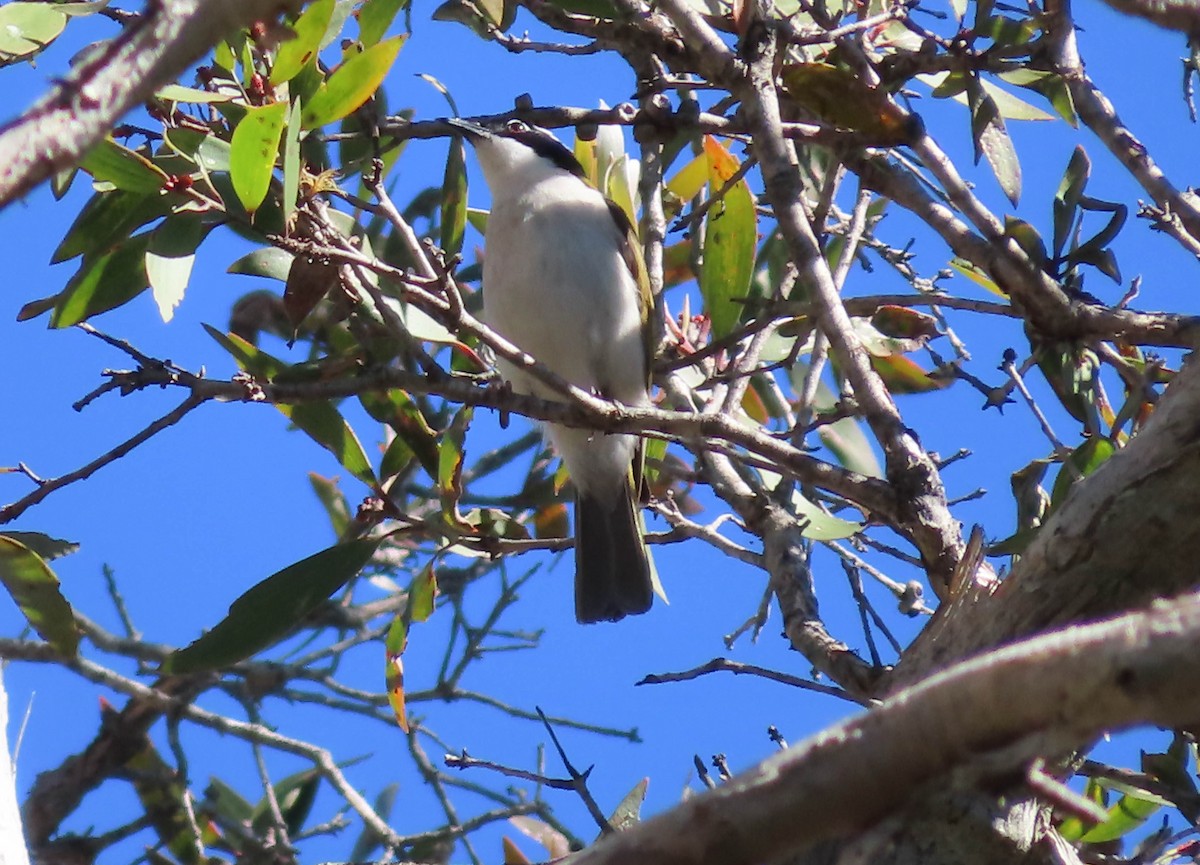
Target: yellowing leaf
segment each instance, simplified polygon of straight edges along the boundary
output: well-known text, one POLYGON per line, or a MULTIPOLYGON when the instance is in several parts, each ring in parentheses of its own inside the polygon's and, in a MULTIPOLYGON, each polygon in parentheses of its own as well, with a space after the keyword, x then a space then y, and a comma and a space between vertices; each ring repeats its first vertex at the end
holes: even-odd
POLYGON ((295 37, 280 44, 270 75, 270 84, 277 85, 289 81, 315 56, 319 49, 320 43, 330 22, 334 10, 335 0, 315 0, 296 20, 291 29, 295 32, 295 37))
POLYGON ((336 69, 304 106, 301 117, 303 128, 309 129, 323 126, 341 119, 360 107, 379 87, 389 71, 405 40, 405 36, 398 36, 380 42, 348 60, 336 69))
POLYGON ((737 173, 739 162, 713 138, 706 136, 704 146, 709 162, 710 195, 720 195, 719 199, 712 203, 707 212, 699 285, 715 338, 721 338, 732 331, 741 317, 744 302, 750 291, 757 240, 757 219, 753 197, 744 178, 725 190, 724 185, 737 173))

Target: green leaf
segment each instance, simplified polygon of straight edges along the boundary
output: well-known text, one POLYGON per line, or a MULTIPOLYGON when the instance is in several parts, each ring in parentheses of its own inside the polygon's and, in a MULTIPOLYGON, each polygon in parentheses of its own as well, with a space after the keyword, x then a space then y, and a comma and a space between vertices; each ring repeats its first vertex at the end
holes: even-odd
POLYGON ((286 282, 293 259, 293 254, 277 247, 270 246, 258 249, 240 258, 230 265, 227 272, 267 278, 286 282))
POLYGON ((380 542, 378 538, 355 540, 328 548, 287 567, 254 586, 233 602, 226 617, 211 630, 185 648, 172 653, 163 664, 164 673, 189 673, 220 669, 246 659, 283 639, 315 609, 361 570, 370 560, 380 542))
MULTIPOLYGON (((351 851, 349 861, 354 862, 359 862, 368 860, 374 852, 382 846, 384 839, 368 825, 364 826, 351 851)), ((384 821, 388 821, 399 790, 399 783, 392 783, 383 789, 377 796, 373 804, 373 809, 384 821)))
POLYGON ((162 87, 154 94, 156 98, 173 102, 181 102, 193 104, 207 104, 230 101, 233 97, 232 92, 220 92, 187 87, 176 84, 169 84, 162 87))
POLYGON ((61 34, 65 27, 67 16, 50 3, 36 2, 13 2, 0 5, 0 67, 25 60, 40 52, 61 34))
MULTIPOLYGON (((699 278, 699 286, 712 326, 713 337, 718 339, 730 333, 736 326, 742 315, 744 301, 748 297, 753 274, 757 237, 757 220, 753 197, 746 182, 743 178, 726 191, 721 198, 710 206, 706 216, 702 263, 699 278)), ((737 170, 737 161, 723 146, 706 136, 705 149, 709 155, 710 173, 710 194, 716 196, 737 170)))
MULTIPOLYGON (((302 830, 314 804, 317 791, 320 785, 321 777, 317 769, 307 769, 287 777, 272 785, 275 799, 289 834, 294 835, 302 830)), ((269 800, 264 796, 255 806, 251 820, 251 824, 258 833, 265 833, 273 824, 273 814, 269 800)))
MULTIPOLYGON (((376 482, 373 470, 356 434, 330 401, 316 400, 297 404, 276 403, 275 407, 315 441, 330 451, 344 467, 363 482, 373 486, 376 482)), ((292 367, 260 349, 235 334, 224 334, 210 326, 204 325, 209 334, 231 353, 242 368, 269 382, 292 367)))
POLYGON ((395 60, 405 40, 405 36, 398 36, 374 45, 348 60, 335 70, 304 106, 301 117, 303 128, 309 129, 320 127, 341 119, 360 107, 379 88, 395 60))
POLYGON ((50 327, 59 328, 71 326, 103 312, 119 307, 144 291, 149 284, 145 266, 145 254, 151 237, 148 232, 133 237, 112 251, 93 257, 86 257, 78 270, 58 297, 50 322, 50 327))
MULTIPOLYGON (((366 411, 377 421, 388 425, 396 434, 396 441, 401 440, 418 460, 432 479, 438 477, 439 455, 439 435, 432 429, 417 403, 404 391, 396 389, 380 393, 362 393, 359 398, 366 411)), ((402 452, 393 453, 390 445, 381 464, 381 475, 386 478, 400 469, 397 463, 402 457, 402 452)))
POLYGON ((1038 232, 1030 223, 1012 216, 1005 216, 1005 236, 1012 238, 1036 267, 1043 267, 1049 257, 1043 240, 1038 232))
POLYGON ((39 635, 64 657, 77 655, 79 637, 72 608, 60 592, 58 579, 43 558, 10 534, 0 534, 0 580, 13 598, 29 623, 39 635))
POLYGON ((291 26, 296 36, 280 44, 269 79, 272 85, 279 85, 292 79, 307 64, 316 56, 322 39, 330 23, 336 0, 315 0, 296 20, 291 26))
POLYGON ((93 195, 78 215, 51 258, 52 265, 80 255, 90 256, 97 253, 110 251, 131 236, 136 229, 164 215, 170 209, 166 197, 156 193, 148 195, 116 189, 93 195))
POLYGON ((1019 201, 1021 189, 1021 172, 1018 158, 995 100, 983 87, 976 76, 968 78, 967 91, 971 115, 972 138, 975 144, 975 159, 977 163, 981 155, 985 157, 1007 198, 1015 207, 1019 201))
POLYGON ((231 142, 230 176, 234 190, 248 214, 253 215, 265 198, 272 178, 289 104, 282 102, 268 105, 248 107, 244 118, 240 121, 234 131, 231 142))
POLYGON ((447 256, 455 256, 461 252, 466 226, 467 184, 465 146, 461 136, 453 136, 450 141, 449 151, 443 179, 443 192, 441 204, 440 246, 447 256))
POLYGON ((792 503, 797 513, 806 523, 802 531, 803 537, 816 541, 830 541, 848 538, 860 532, 863 527, 862 523, 843 519, 827 513, 797 491, 793 494, 792 503))
POLYGON ((1055 196, 1053 204, 1053 247, 1055 259, 1059 257, 1065 247, 1075 221, 1075 214, 1087 183, 1090 173, 1091 165, 1086 153, 1081 145, 1077 145, 1070 159, 1055 196))
POLYGON ((335 536, 342 538, 350 527, 353 518, 345 495, 338 488, 336 478, 325 478, 311 471, 308 476, 310 484, 326 512, 330 520, 335 536))
POLYGON ((166 142, 173 150, 189 159, 207 172, 229 172, 231 163, 231 144, 212 134, 201 133, 194 130, 177 128, 168 130, 165 134, 166 142))
POLYGON ((1142 825, 1161 807, 1161 800, 1154 797, 1125 793, 1110 807, 1108 819, 1085 832, 1078 840, 1082 843, 1107 843, 1122 838, 1142 825))
POLYGON ((390 27, 398 11, 408 6, 408 0, 366 0, 358 13, 359 35, 359 40, 364 46, 369 48, 379 42, 390 27))
POLYGON ((145 257, 145 267, 152 294, 163 321, 168 323, 173 317, 174 311, 183 298, 194 262, 196 250, 206 234, 205 227, 198 216, 185 214, 169 217, 152 232, 145 257))
POLYGON ((301 161, 301 144, 300 140, 301 126, 301 102, 299 98, 293 101, 288 115, 284 140, 282 212, 285 226, 290 226, 298 199, 301 161))
POLYGON ((144 156, 117 143, 110 137, 101 141, 86 154, 79 165, 97 181, 110 183, 118 189, 141 194, 156 194, 163 188, 168 176, 164 171, 144 156))
POLYGON ((1062 503, 1075 482, 1091 474, 1116 453, 1116 446, 1107 438, 1093 437, 1086 440, 1074 450, 1064 463, 1057 476, 1051 494, 1051 509, 1057 509, 1062 503))

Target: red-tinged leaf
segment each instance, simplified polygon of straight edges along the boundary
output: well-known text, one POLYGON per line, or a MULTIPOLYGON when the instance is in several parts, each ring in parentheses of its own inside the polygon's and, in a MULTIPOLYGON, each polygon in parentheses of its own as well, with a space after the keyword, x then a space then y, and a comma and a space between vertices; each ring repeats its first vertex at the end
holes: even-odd
POLYGON ((502 838, 503 860, 504 865, 532 865, 531 860, 526 857, 523 853, 509 837, 505 836, 502 838))
POLYGON ((535 537, 539 539, 565 538, 570 536, 570 527, 568 509, 563 502, 553 502, 534 513, 532 520, 534 529, 535 537))
POLYGON ((320 43, 329 25, 334 10, 335 0, 317 0, 306 8, 291 26, 295 37, 281 43, 277 52, 270 76, 270 84, 277 85, 289 81, 299 73, 301 69, 313 59, 319 50, 320 43))
POLYGON ((405 36, 397 36, 379 43, 352 57, 335 70, 303 107, 301 118, 303 129, 317 128, 339 120, 348 115, 364 103, 379 88, 394 62, 405 40, 405 36))
POLYGON ((366 566, 380 543, 378 537, 351 541, 321 551, 281 570, 256 585, 233 602, 226 617, 211 630, 187 647, 172 653, 163 664, 163 672, 186 673, 220 669, 246 659, 285 638, 314 610, 366 566))
POLYGON ((34 630, 61 655, 71 657, 77 654, 79 637, 72 608, 61 593, 58 578, 42 557, 10 534, 0 534, 0 580, 34 630))
POLYGON ((540 844, 547 852, 549 860, 557 860, 570 854, 570 842, 562 833, 543 821, 536 818, 523 815, 516 815, 509 818, 509 823, 523 834, 540 844))
POLYGON ((359 40, 365 48, 369 48, 379 42, 386 34, 399 10, 405 6, 408 0, 366 0, 359 11, 357 18, 359 27, 359 40))
POLYGON ((912 394, 928 392, 944 388, 949 382, 935 380, 913 360, 902 355, 877 356, 871 355, 872 366, 893 394, 912 394))
MULTIPOLYGON (((333 404, 327 401, 312 401, 295 404, 276 403, 275 407, 315 441, 330 451, 346 469, 365 483, 373 487, 377 483, 373 470, 358 437, 333 404)), ((259 349, 248 341, 234 334, 224 334, 210 326, 204 325, 209 334, 231 353, 242 368, 260 378, 269 381, 290 368, 288 364, 259 349)))
POLYGON ((427 621, 432 614, 437 592, 436 576, 432 560, 414 578, 408 589, 408 602, 404 610, 397 614, 392 623, 385 641, 385 680, 389 701, 398 725, 407 733, 408 729, 404 687, 404 672, 402 656, 407 646, 408 635, 412 624, 427 621))
POLYGON ((385 643, 385 685, 388 695, 388 699, 398 726, 407 734, 409 731, 405 701, 404 670, 402 655, 407 644, 408 626, 403 615, 397 614, 389 628, 385 643))
POLYGON ((338 286, 339 266, 325 259, 315 258, 305 254, 299 254, 292 259, 287 278, 283 299, 284 307, 291 325, 293 337, 298 333, 301 324, 308 315, 330 291, 338 286))
POLYGON ((462 495, 461 474, 465 456, 464 445, 466 432, 473 416, 473 407, 465 406, 460 409, 443 435, 439 447, 437 480, 444 518, 449 521, 453 521, 457 514, 458 503, 462 495))
POLYGON ((112 251, 84 259, 79 269, 58 297, 50 323, 54 329, 72 326, 93 316, 120 306, 142 293, 149 285, 145 265, 145 255, 150 239, 149 232, 132 237, 112 251))
POLYGON ((930 315, 905 306, 885 305, 878 308, 871 318, 871 323, 881 332, 890 337, 905 339, 924 339, 936 337, 939 333, 936 319, 930 315))
MULTIPOLYGON (((744 178, 721 194, 721 198, 712 203, 706 215, 704 241, 699 285, 715 338, 722 338, 735 328, 741 316, 751 285, 757 241, 757 218, 753 197, 744 178)), ((739 162, 715 139, 707 135, 703 141, 709 161, 710 195, 717 195, 738 170, 739 162)))
POLYGON ((236 125, 231 142, 230 163, 230 177, 235 193, 248 214, 253 215, 265 199, 273 174, 288 110, 286 101, 247 108, 245 117, 236 125))
POLYGON ((117 189, 140 194, 156 194, 162 189, 168 178, 166 173, 143 155, 119 144, 111 138, 106 138, 89 151, 79 165, 97 181, 110 183, 117 189))

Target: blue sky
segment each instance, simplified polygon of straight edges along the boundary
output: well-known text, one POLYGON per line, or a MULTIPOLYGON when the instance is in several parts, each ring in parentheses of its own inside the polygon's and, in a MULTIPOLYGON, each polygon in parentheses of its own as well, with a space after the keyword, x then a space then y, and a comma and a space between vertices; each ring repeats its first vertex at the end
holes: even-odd
MULTIPOLYGON (((573 761, 596 765, 591 788, 609 810, 643 775, 651 778, 648 811, 669 808, 689 779, 693 754, 726 753, 734 769, 747 767, 774 749, 764 731, 772 723, 793 743, 849 712, 849 704, 743 677, 713 677, 690 683, 633 688, 643 674, 690 668, 721 654, 807 676, 807 664, 780 641, 777 614, 756 646, 744 639, 728 654, 720 640, 753 611, 762 589, 762 575, 693 543, 655 550, 672 604, 614 626, 580 627, 573 622, 570 561, 547 558, 508 622, 510 627, 547 628, 541 651, 488 657, 467 684, 512 703, 616 727, 638 727, 646 744, 635 746, 571 731, 563 735, 573 761)), ((181 646, 221 619, 230 601, 255 582, 334 540, 305 474, 339 475, 352 504, 367 491, 269 406, 213 404, 84 483, 60 491, 10 526, 78 541, 81 552, 55 563, 66 594, 80 611, 112 628, 118 624, 100 570, 113 568, 135 620, 150 640, 181 646)), ((14 315, 26 301, 59 291, 73 265, 47 266, 51 252, 88 194, 78 181, 64 202, 55 203, 45 188, 0 213, 0 248, 6 252, 5 289, 0 292, 0 393, 7 421, 0 425, 0 466, 23 461, 42 476, 57 476, 93 458, 178 403, 176 393, 109 395, 77 414, 69 404, 98 385, 103 368, 127 368, 129 359, 78 330, 47 331, 42 320, 17 324, 14 315)), ((412 106, 418 119, 445 115, 445 100, 415 75, 427 72, 448 85, 464 115, 504 111, 525 91, 539 104, 611 105, 629 99, 635 82, 626 68, 606 57, 513 56, 456 25, 426 21, 420 14, 389 82, 392 107, 412 106)), ((1180 186, 1195 182, 1197 128, 1188 123, 1178 87, 1182 39, 1115 15, 1097 2, 1076 3, 1089 71, 1107 90, 1131 127, 1180 186)), ((995 539, 1013 527, 1008 474, 1049 449, 1022 406, 982 414, 978 395, 960 384, 947 393, 901 399, 902 412, 929 448, 948 454, 965 445, 976 455, 945 472, 952 496, 985 486, 990 494, 955 511, 966 523, 982 522, 995 539)), ((201 329, 202 321, 223 327, 233 300, 259 284, 223 271, 251 246, 227 235, 203 247, 187 296, 172 323, 163 325, 148 294, 94 322, 104 331, 129 340, 145 353, 223 378, 235 371, 231 361, 201 329)), ((21 795, 37 774, 85 745, 96 728, 96 689, 52 667, 16 665, 5 672, 13 715, 30 714, 17 768, 21 795)), ((334 747, 340 755, 371 754, 350 776, 373 792, 394 779, 402 784, 401 832, 426 828, 431 814, 398 730, 275 706, 271 720, 334 747)), ((1061 124, 1011 124, 1026 177, 1020 216, 1048 230, 1051 198, 1076 140, 1084 142, 1095 167, 1089 194, 1134 205, 1141 195, 1088 133, 1076 134, 1061 124)), ((427 704, 418 708, 449 744, 482 758, 532 768, 541 728, 485 710, 427 704)), ((1190 260, 1169 241, 1132 220, 1116 247, 1125 277, 1144 276, 1140 308, 1197 311, 1193 288, 1175 277, 1190 260)), ((20 112, 81 44, 69 35, 30 66, 0 69, 0 119, 20 112)), ((957 316, 951 320, 977 355, 973 371, 995 384, 1002 348, 1023 346, 1019 328, 957 316)), ((817 575, 823 610, 836 634, 862 650, 861 631, 839 567, 826 557, 817 575)), ((441 180, 445 143, 412 142, 399 168, 399 201, 441 180)), ((966 165, 971 148, 965 109, 924 99, 918 106, 944 148, 966 165)), ((410 687, 422 688, 440 660, 437 616, 406 655, 410 687)), ((225 768, 247 760, 235 773, 248 797, 257 796, 243 745, 204 740, 225 768)), ((587 816, 568 794, 550 794, 562 818, 589 838, 587 816)), ((481 412, 467 442, 477 454, 499 436, 495 418, 481 412)), ((928 275, 946 263, 939 243, 917 244, 917 265, 928 275)), ((894 282, 856 270, 848 290, 855 294, 896 288, 894 282)), ((996 183, 982 166, 970 175, 993 208, 1005 212, 996 183)), ((0 474, 0 500, 11 501, 28 491, 26 479, 0 474)), ((122 785, 109 785, 93 798, 92 807, 130 800, 122 785)), ((362 682, 378 690, 381 658, 362 656, 362 682)), ((1093 274, 1087 289, 1113 302, 1123 290, 1093 274)), ((7 636, 20 626, 16 608, 0 600, 0 627, 7 636)), ((899 214, 884 225, 899 246, 909 230, 899 214)), ((486 207, 486 189, 473 171, 470 201, 486 207)), ((345 840, 317 848, 316 856, 345 855, 345 840)), ((884 593, 867 586, 885 616, 894 608, 884 593)), ((293 760, 272 759, 279 776, 302 767, 293 760)), ((888 619, 902 637, 912 635, 912 624, 888 619)), ((978 293, 954 280, 947 286, 975 297, 978 293)), ((514 570, 537 563, 529 556, 513 563, 514 570)))

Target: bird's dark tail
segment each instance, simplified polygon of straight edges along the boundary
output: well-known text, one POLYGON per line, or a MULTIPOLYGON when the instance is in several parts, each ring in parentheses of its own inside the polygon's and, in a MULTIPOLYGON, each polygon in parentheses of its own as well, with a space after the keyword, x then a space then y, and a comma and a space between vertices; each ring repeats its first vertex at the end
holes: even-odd
POLYGON ((608 500, 593 495, 577 494, 575 511, 576 565, 575 593, 577 621, 584 624, 602 621, 617 621, 625 617, 646 612, 652 604, 653 592, 652 564, 643 537, 630 479, 627 491, 608 500))

